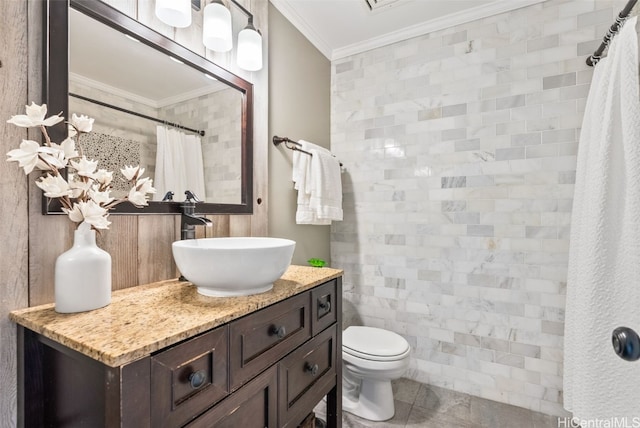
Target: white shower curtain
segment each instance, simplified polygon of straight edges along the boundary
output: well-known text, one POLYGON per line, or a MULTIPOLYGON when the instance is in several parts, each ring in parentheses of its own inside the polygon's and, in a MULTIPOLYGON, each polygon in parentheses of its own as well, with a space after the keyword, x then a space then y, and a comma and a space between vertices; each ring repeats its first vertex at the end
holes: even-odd
POLYGON ((611 333, 617 326, 627 326, 640 331, 640 115, 636 18, 631 18, 610 46, 608 56, 596 66, 587 103, 580 137, 571 227, 565 325, 564 368, 564 406, 578 419, 588 421, 627 417, 630 425, 633 417, 640 418, 640 362, 631 363, 620 359, 614 352, 611 343, 611 333))
POLYGON ((156 165, 154 182, 157 192, 154 196, 154 200, 161 200, 168 191, 174 191, 174 201, 183 201, 185 189, 194 192, 202 201, 206 197, 205 193, 204 174, 201 141, 199 136, 186 134, 175 129, 169 129, 164 126, 157 126, 157 142, 156 165))

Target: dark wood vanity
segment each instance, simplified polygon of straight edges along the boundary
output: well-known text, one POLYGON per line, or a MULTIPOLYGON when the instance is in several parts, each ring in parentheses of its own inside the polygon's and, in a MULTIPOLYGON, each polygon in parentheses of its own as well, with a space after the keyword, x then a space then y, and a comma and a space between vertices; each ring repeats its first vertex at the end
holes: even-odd
POLYGON ((328 427, 341 427, 341 271, 327 270, 330 280, 321 276, 321 270, 292 266, 271 292, 239 298, 210 298, 198 295, 190 284, 176 281, 141 286, 141 290, 124 290, 108 307, 83 314, 56 314, 51 305, 12 312, 11 318, 19 324, 19 412, 25 427, 243 427, 298 427, 326 395, 328 427), (163 334, 153 333, 148 337, 137 329, 167 329, 163 334), (129 312, 129 319, 116 319, 123 311, 129 312), (155 310, 147 306, 154 301, 161 302, 155 310))

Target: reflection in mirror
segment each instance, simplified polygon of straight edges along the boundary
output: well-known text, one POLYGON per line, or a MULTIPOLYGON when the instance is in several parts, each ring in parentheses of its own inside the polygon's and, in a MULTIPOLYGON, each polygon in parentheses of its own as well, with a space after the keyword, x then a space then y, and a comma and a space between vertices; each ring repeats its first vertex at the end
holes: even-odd
MULTIPOLYGON (((241 181, 242 93, 191 67, 73 9, 70 11, 69 74, 69 113, 85 114, 96 119, 92 133, 85 136, 80 143, 87 157, 98 160, 101 167, 115 172, 124 165, 142 165, 153 179, 157 191, 153 200, 161 200, 167 191, 174 191, 176 201, 183 200, 184 190, 192 190, 202 201, 238 205, 241 201, 241 181)), ((114 191, 128 192, 128 184, 120 177, 121 183, 114 183, 114 191)))
MULTIPOLYGON (((93 133, 84 136, 80 144, 90 158, 98 159, 100 168, 116 170, 126 165, 141 164, 158 189, 157 199, 140 211, 129 204, 120 204, 114 213, 179 213, 185 189, 193 190, 202 201, 196 210, 202 214, 252 213, 253 209, 252 84, 178 44, 103 2, 92 0, 43 0, 47 14, 44 23, 45 45, 43 63, 43 98, 51 111, 62 111, 67 118, 74 114, 84 114, 95 118, 93 133), (174 202, 159 202, 168 190, 174 191, 174 202)), ((67 130, 61 125, 51 129, 53 140, 63 140, 67 130)), ((60 207, 48 204, 45 197, 43 213, 60 213, 60 207)))

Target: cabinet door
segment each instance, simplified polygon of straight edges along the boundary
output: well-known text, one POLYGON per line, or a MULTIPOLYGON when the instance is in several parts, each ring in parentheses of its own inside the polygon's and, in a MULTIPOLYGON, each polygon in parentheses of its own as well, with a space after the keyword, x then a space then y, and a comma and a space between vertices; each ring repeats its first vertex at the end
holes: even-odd
POLYGON ((151 357, 151 394, 152 426, 156 428, 181 426, 216 403, 228 394, 228 343, 227 326, 222 326, 151 357))
POLYGON ((283 359, 279 364, 279 427, 297 427, 314 407, 336 384, 336 327, 327 329, 311 340, 303 345, 283 359))
POLYGON ((213 408, 185 427, 192 428, 277 428, 277 368, 275 365, 247 384, 213 408))
POLYGON ((229 327, 230 341, 230 384, 233 391, 266 368, 275 363, 291 351, 306 341, 311 337, 310 316, 310 300, 309 293, 305 292, 232 322, 229 327))
POLYGON ((336 295, 337 281, 335 279, 315 288, 311 292, 311 308, 312 330, 312 336, 316 335, 337 321, 337 299, 336 295))

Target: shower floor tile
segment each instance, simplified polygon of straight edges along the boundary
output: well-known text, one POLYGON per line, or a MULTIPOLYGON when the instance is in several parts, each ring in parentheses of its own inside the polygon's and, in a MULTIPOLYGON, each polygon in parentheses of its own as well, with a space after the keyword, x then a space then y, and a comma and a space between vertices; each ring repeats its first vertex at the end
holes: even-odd
MULTIPOLYGON (((382 422, 374 422, 362 419, 347 412, 342 413, 343 428, 384 428, 388 427, 421 428, 558 428, 558 421, 556 417, 510 405, 493 401, 438 387, 419 383, 415 381, 403 378, 393 382, 396 413, 392 419, 382 422)), ((324 419, 324 403, 320 403, 315 410, 318 417, 324 419)))

